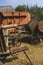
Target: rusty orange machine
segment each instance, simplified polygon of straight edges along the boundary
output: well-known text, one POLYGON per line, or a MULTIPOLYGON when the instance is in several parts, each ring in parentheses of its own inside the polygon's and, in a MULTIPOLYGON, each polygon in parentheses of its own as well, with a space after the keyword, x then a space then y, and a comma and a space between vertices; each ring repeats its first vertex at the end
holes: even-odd
MULTIPOLYGON (((26 12, 0 12, 0 35, 1 35, 4 35, 3 38, 2 37, 2 36, 0 37, 2 38, 2 46, 3 44, 2 48, 4 47, 4 51, 7 51, 6 50, 5 48, 7 44, 8 47, 8 41, 6 39, 7 37, 6 38, 4 36, 10 34, 9 33, 9 31, 11 32, 15 32, 16 31, 16 27, 21 26, 27 25, 30 21, 30 13, 26 12), (7 41, 7 43, 5 42, 7 41), (9 29, 9 28, 10 28, 11 29, 9 29)), ((2 50, 3 52, 3 49, 0 50, 2 50)), ((15 35, 16 35, 16 34, 15 33, 15 35)))
MULTIPOLYGON (((30 21, 30 13, 28 12, 5 12, 7 13, 3 12, 1 13, 0 11, 0 18, 2 22, 3 25, 15 24, 20 25, 24 25, 29 23, 30 21)), ((1 23, 1 22, 0 21, 0 23, 1 23)))
MULTIPOLYGON (((11 32, 14 32, 14 29, 16 29, 16 27, 21 26, 27 25, 30 21, 30 13, 26 12, 0 12, 0 64, 3 65, 2 62, 5 61, 7 56, 18 53, 19 52, 23 51, 25 55, 30 62, 31 65, 33 65, 30 59, 26 53, 25 51, 29 49, 28 48, 27 46, 21 47, 17 47, 21 45, 21 41, 19 37, 20 36, 20 32, 19 31, 17 37, 12 39, 13 43, 11 41, 9 45, 8 38, 11 37, 15 37, 11 35, 10 37, 9 32, 9 28, 11 32), (16 48, 15 50, 15 46, 16 44, 16 48), (12 29, 13 29, 13 30, 12 31, 12 29), (5 34, 6 34, 6 35, 5 36, 5 34)), ((16 34, 15 32, 14 34, 16 34)))
MULTIPOLYGON (((4 58, 9 55, 12 53, 10 53, 11 49, 14 49, 16 43, 16 46, 20 46, 21 44, 20 37, 19 39, 20 33, 19 35, 20 31, 15 39, 14 36, 10 35, 9 34, 9 28, 11 32, 12 31, 12 32, 17 28, 15 27, 27 25, 30 21, 30 13, 26 12, 0 12, 0 56, 2 57, 3 55, 4 58), (13 36, 12 42, 13 40, 13 44, 11 41, 10 44, 8 40, 10 36, 11 39, 13 36), (13 29, 14 30, 12 30, 12 29, 13 29), (18 43, 19 43, 19 44, 18 45, 18 43)), ((16 34, 15 32, 14 34, 16 34)), ((23 47, 23 49, 24 49, 24 48, 23 47)), ((12 50, 12 52, 13 52, 13 51, 12 50)), ((16 52, 16 51, 15 50, 15 52, 16 52)))
MULTIPOLYGON (((28 24, 29 23, 31 18, 29 17, 31 17, 29 12, 0 12, 0 25, 4 25, 2 26, 13 24, 17 24, 18 26, 21 25, 23 26, 28 24)), ((14 31, 13 29, 12 31, 14 31)))

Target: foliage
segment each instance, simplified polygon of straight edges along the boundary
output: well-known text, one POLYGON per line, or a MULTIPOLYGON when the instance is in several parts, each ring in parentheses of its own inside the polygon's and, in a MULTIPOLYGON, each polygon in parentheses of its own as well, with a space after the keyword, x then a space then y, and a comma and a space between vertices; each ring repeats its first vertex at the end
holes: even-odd
POLYGON ((43 13, 41 12, 43 12, 41 8, 42 7, 35 6, 30 8, 30 12, 34 15, 35 15, 35 18, 36 16, 38 20, 43 20, 43 13))
POLYGON ((19 6, 15 8, 15 11, 25 11, 26 10, 26 6, 24 5, 21 6, 20 4, 19 6))
POLYGON ((31 13, 33 17, 33 15, 37 18, 35 19, 42 20, 43 20, 43 6, 42 8, 37 6, 37 5, 34 6, 29 8, 28 4, 27 6, 25 5, 20 5, 14 9, 16 10, 14 11, 26 11, 31 13))

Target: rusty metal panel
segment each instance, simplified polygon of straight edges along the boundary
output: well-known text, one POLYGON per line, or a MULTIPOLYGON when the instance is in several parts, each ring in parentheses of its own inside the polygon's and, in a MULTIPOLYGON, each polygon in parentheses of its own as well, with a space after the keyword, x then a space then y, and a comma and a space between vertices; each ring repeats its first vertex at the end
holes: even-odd
POLYGON ((43 32, 43 21, 40 21, 38 25, 39 30, 42 32, 43 32))
POLYGON ((34 32, 34 30, 38 23, 39 22, 35 20, 31 22, 30 22, 29 26, 32 32, 34 32))
POLYGON ((31 17, 29 12, 6 12, 8 13, 3 12, 3 17, 5 17, 2 22, 2 24, 6 24, 4 25, 9 24, 10 21, 11 23, 11 24, 24 25, 29 23, 30 21, 30 17, 31 17), (6 22, 5 23, 5 21, 6 21, 6 22))
MULTIPOLYGON (((2 26, 7 25, 13 24, 20 25, 26 25, 30 23, 31 16, 29 12, 0 12, 0 23, 1 21, 0 25, 4 25, 2 26)), ((14 29, 13 30, 14 32, 14 29)))

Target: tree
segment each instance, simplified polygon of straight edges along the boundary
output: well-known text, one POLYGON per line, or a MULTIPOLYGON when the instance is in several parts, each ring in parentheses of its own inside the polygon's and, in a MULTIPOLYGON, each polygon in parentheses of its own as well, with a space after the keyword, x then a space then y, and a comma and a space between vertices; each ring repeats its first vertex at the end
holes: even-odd
POLYGON ((30 8, 30 13, 31 13, 39 20, 43 20, 43 16, 41 7, 38 7, 36 4, 35 6, 30 8))
POLYGON ((27 3, 26 10, 28 13, 30 10, 28 5, 27 3))
POLYGON ((20 5, 16 7, 15 10, 16 11, 26 11, 26 5, 20 5))

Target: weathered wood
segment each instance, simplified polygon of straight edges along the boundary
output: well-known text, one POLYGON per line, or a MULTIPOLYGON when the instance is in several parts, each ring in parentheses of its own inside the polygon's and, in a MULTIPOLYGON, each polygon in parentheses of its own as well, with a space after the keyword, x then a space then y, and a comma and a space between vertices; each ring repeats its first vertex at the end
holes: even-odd
POLYGON ((26 52, 24 51, 29 50, 27 46, 23 46, 25 47, 20 47, 13 50, 12 50, 8 53, 4 52, 6 53, 2 54, 4 53, 0 54, 1 58, 3 55, 5 57, 13 54, 18 53, 23 51, 25 55, 29 61, 31 65, 33 65, 30 59, 26 53, 26 52))
POLYGON ((21 47, 13 50, 15 51, 12 53, 18 53, 23 51, 25 55, 29 61, 31 65, 33 65, 30 59, 26 53, 26 52, 24 51, 29 50, 27 46, 23 46, 25 47, 21 47))
POLYGON ((26 53, 27 52, 23 51, 28 60, 30 61, 31 65, 33 65, 30 59, 26 53))
POLYGON ((35 39, 35 37, 39 38, 43 38, 43 36, 33 36, 35 39))
MULTIPOLYGON (((11 54, 9 55, 17 53, 28 50, 27 46, 23 46, 25 47, 19 47, 15 49, 9 50, 9 52, 1 53, 4 54, 11 54)), ((1 54, 0 53, 0 55, 1 55, 1 54)))
POLYGON ((2 48, 5 52, 6 50, 5 41, 3 35, 2 29, 0 29, 1 41, 2 48))
POLYGON ((15 49, 10 52, 12 53, 16 53, 24 51, 29 50, 27 46, 23 46, 25 47, 20 47, 15 49))
POLYGON ((8 25, 5 25, 1 27, 1 29, 5 29, 14 28, 18 26, 17 24, 12 24, 8 25))
POLYGON ((6 56, 11 55, 17 53, 28 50, 28 47, 26 46, 22 47, 20 47, 9 51, 9 52, 0 53, 0 56, 6 56))

